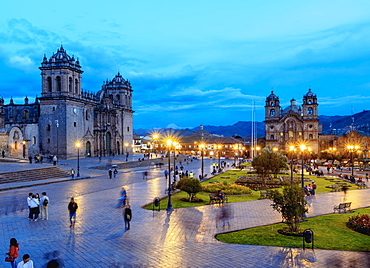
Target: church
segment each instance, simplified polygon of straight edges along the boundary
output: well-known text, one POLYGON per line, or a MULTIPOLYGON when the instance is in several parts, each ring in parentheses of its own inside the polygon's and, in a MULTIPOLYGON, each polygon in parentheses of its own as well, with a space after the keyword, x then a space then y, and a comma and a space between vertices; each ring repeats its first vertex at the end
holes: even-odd
POLYGON ((303 143, 315 153, 319 152, 319 141, 321 132, 321 125, 319 125, 317 96, 309 88, 308 91, 303 97, 302 106, 297 105, 296 99, 292 99, 289 106, 283 109, 280 105, 279 97, 272 92, 266 99, 265 106, 265 137, 266 147, 275 148, 280 151, 288 152, 291 146, 297 147, 298 144, 303 143))
POLYGON ((133 130, 132 89, 130 82, 119 73, 111 80, 105 81, 100 90, 95 93, 85 91, 81 88, 83 71, 78 59, 68 55, 62 45, 49 59, 45 55, 41 64, 41 97, 36 97, 35 103, 29 103, 27 96, 22 104, 15 104, 11 97, 9 104, 4 104, 4 99, 0 99, 0 150, 3 155, 10 157, 26 157, 38 154, 48 157, 55 155, 59 158, 65 159, 77 157, 77 152, 82 156, 109 156, 119 154, 124 154, 132 150, 133 130))

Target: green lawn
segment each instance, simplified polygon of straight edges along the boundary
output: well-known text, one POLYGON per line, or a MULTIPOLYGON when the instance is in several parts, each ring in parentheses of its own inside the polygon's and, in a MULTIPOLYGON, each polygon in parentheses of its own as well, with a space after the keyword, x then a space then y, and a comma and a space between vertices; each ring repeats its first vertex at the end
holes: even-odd
MULTIPOLYGON (((312 229, 314 233, 314 248, 336 250, 359 251, 370 251, 370 236, 356 232, 346 227, 346 223, 351 216, 359 214, 370 214, 370 208, 363 209, 356 209, 354 213, 340 214, 331 214, 310 218, 306 221, 301 223, 301 228, 306 229, 312 229)), ((302 237, 295 237, 282 235, 277 232, 278 229, 287 225, 282 223, 254 228, 244 230, 240 231, 216 235, 216 238, 221 241, 228 243, 237 244, 260 245, 270 246, 293 247, 297 248, 302 247, 302 237)), ((311 244, 306 244, 306 246, 311 247, 311 244)))
MULTIPOLYGON (((184 192, 179 192, 172 196, 172 202, 173 208, 179 208, 201 206, 209 204, 209 194, 201 192, 196 195, 199 198, 203 199, 203 202, 197 203, 190 203, 181 201, 180 199, 188 195, 184 192)), ((212 178, 206 181, 202 182, 202 185, 207 185, 211 183, 216 182, 222 183, 225 181, 229 183, 234 183, 238 177, 247 175, 247 171, 243 170, 229 170, 212 178), (228 178, 222 178, 224 177, 230 177, 228 178)), ((305 178, 309 178, 315 181, 317 186, 316 193, 324 193, 331 192, 331 189, 325 187, 332 185, 336 182, 334 181, 325 180, 325 177, 309 176, 305 174, 305 178)), ((252 194, 248 195, 234 196, 228 196, 228 202, 237 202, 257 200, 260 198, 260 191, 252 191, 252 194)), ((160 201, 160 206, 161 210, 167 208, 168 199, 166 198, 160 201)), ((143 208, 147 209, 151 209, 154 207, 151 205, 149 205, 143 208)), ((354 189, 358 188, 352 185, 348 190, 354 189)), ((300 174, 295 174, 295 177, 300 178, 300 174)), ((288 174, 284 176, 289 176, 288 174)))

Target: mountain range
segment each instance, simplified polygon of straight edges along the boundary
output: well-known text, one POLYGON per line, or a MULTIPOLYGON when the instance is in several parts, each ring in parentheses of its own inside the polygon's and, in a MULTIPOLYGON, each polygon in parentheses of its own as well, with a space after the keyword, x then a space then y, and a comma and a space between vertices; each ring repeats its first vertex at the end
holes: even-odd
MULTIPOLYGON (((352 115, 341 116, 337 115, 331 116, 327 116, 323 115, 319 116, 320 121, 319 122, 322 126, 322 134, 328 135, 329 134, 333 134, 340 136, 347 133, 353 129, 363 136, 370 136, 370 112, 368 109, 352 115)), ((222 126, 203 125, 204 130, 216 135, 227 137, 236 136, 247 137, 251 137, 252 129, 252 121, 240 121, 232 125, 222 126)), ((159 132, 168 132, 166 131, 174 132, 179 136, 187 136, 199 129, 199 126, 193 128, 179 129, 164 128, 155 130, 159 132)), ((257 137, 264 137, 265 133, 265 126, 264 122, 255 122, 256 131, 257 137)), ((141 136, 149 135, 154 131, 151 129, 134 129, 134 134, 141 136)))

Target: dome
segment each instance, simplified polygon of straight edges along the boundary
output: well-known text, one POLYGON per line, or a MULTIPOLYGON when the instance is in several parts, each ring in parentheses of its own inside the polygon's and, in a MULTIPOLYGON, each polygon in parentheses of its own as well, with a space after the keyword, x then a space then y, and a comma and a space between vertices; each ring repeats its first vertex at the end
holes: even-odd
POLYGON ((311 89, 309 89, 308 94, 307 92, 304 96, 304 98, 316 98, 316 93, 315 95, 312 91, 311 93, 311 89))
POLYGON ((301 109, 301 107, 297 105, 296 106, 296 101, 297 100, 293 99, 289 102, 291 102, 291 105, 287 107, 283 110, 283 113, 284 115, 290 113, 291 111, 296 113, 300 113, 301 109))
POLYGON ((267 101, 274 100, 279 100, 279 98, 275 95, 273 91, 271 91, 271 93, 266 99, 267 101))
POLYGON ((117 83, 124 83, 125 81, 125 79, 121 76, 119 72, 118 73, 112 80, 112 82, 117 83))
POLYGON ((55 61, 72 61, 72 59, 66 52, 63 47, 62 45, 59 50, 58 48, 58 50, 57 53, 52 56, 50 60, 55 59, 55 61))

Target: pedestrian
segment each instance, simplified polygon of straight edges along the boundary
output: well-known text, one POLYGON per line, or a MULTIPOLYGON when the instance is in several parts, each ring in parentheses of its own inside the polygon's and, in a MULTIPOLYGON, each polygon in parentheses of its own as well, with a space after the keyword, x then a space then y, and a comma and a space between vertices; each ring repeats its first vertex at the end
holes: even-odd
POLYGON ((168 175, 169 173, 167 169, 164 171, 165 177, 166 181, 168 179, 168 175))
POLYGON ((317 186, 314 181, 312 184, 312 190, 311 191, 312 195, 315 195, 316 190, 317 186))
POLYGON ((127 197, 127 193, 124 187, 122 187, 120 194, 120 199, 119 197, 117 207, 125 206, 126 204, 127 197))
POLYGON ((28 219, 31 220, 32 218, 31 203, 33 193, 29 193, 29 196, 27 198, 27 202, 29 210, 29 214, 28 219))
POLYGON ((32 155, 29 155, 28 160, 29 158, 29 163, 32 164, 32 155))
POLYGON ((367 172, 365 176, 367 183, 369 180, 369 176, 367 172))
POLYGON ((33 262, 30 258, 29 254, 24 254, 22 258, 24 260, 18 264, 17 268, 34 268, 33 262))
POLYGON ((5 158, 5 151, 3 149, 2 154, 2 158, 5 158))
POLYGON ((39 212, 39 201, 36 197, 36 195, 32 195, 32 197, 30 201, 31 213, 31 220, 36 221, 37 221, 39 212))
POLYGON ((76 218, 76 212, 78 208, 78 206, 76 202, 75 202, 73 197, 72 197, 68 205, 69 214, 70 218, 70 227, 75 226, 76 218), (72 220, 73 217, 73 222, 72 220))
POLYGON ((36 211, 36 217, 38 220, 39 216, 39 215, 41 211, 41 199, 38 193, 37 192, 35 196, 37 201, 38 201, 39 205, 36 210, 35 213, 36 211))
POLYGON ((40 202, 41 206, 41 220, 48 220, 48 209, 49 201, 49 197, 47 197, 46 192, 42 192, 42 197, 40 202))
POLYGON ((75 173, 75 172, 73 168, 72 167, 70 174, 71 172, 71 177, 73 180, 75 173))
POLYGON ((57 162, 57 157, 55 154, 52 159, 53 161, 53 165, 55 166, 57 162))
POLYGON ((16 268, 17 266, 16 260, 19 255, 18 254, 19 248, 19 244, 15 238, 11 238, 10 241, 9 252, 5 254, 9 256, 7 258, 6 256, 6 261, 10 262, 12 268, 16 268))
POLYGON ((115 179, 118 173, 117 169, 115 168, 113 172, 114 176, 115 179))
POLYGON ((108 172, 109 174, 109 178, 112 179, 112 175, 113 173, 111 169, 110 168, 108 172))
POLYGON ((127 230, 131 229, 130 228, 130 222, 132 218, 132 212, 129 205, 126 205, 126 208, 125 208, 123 216, 124 216, 125 228, 127 230))

